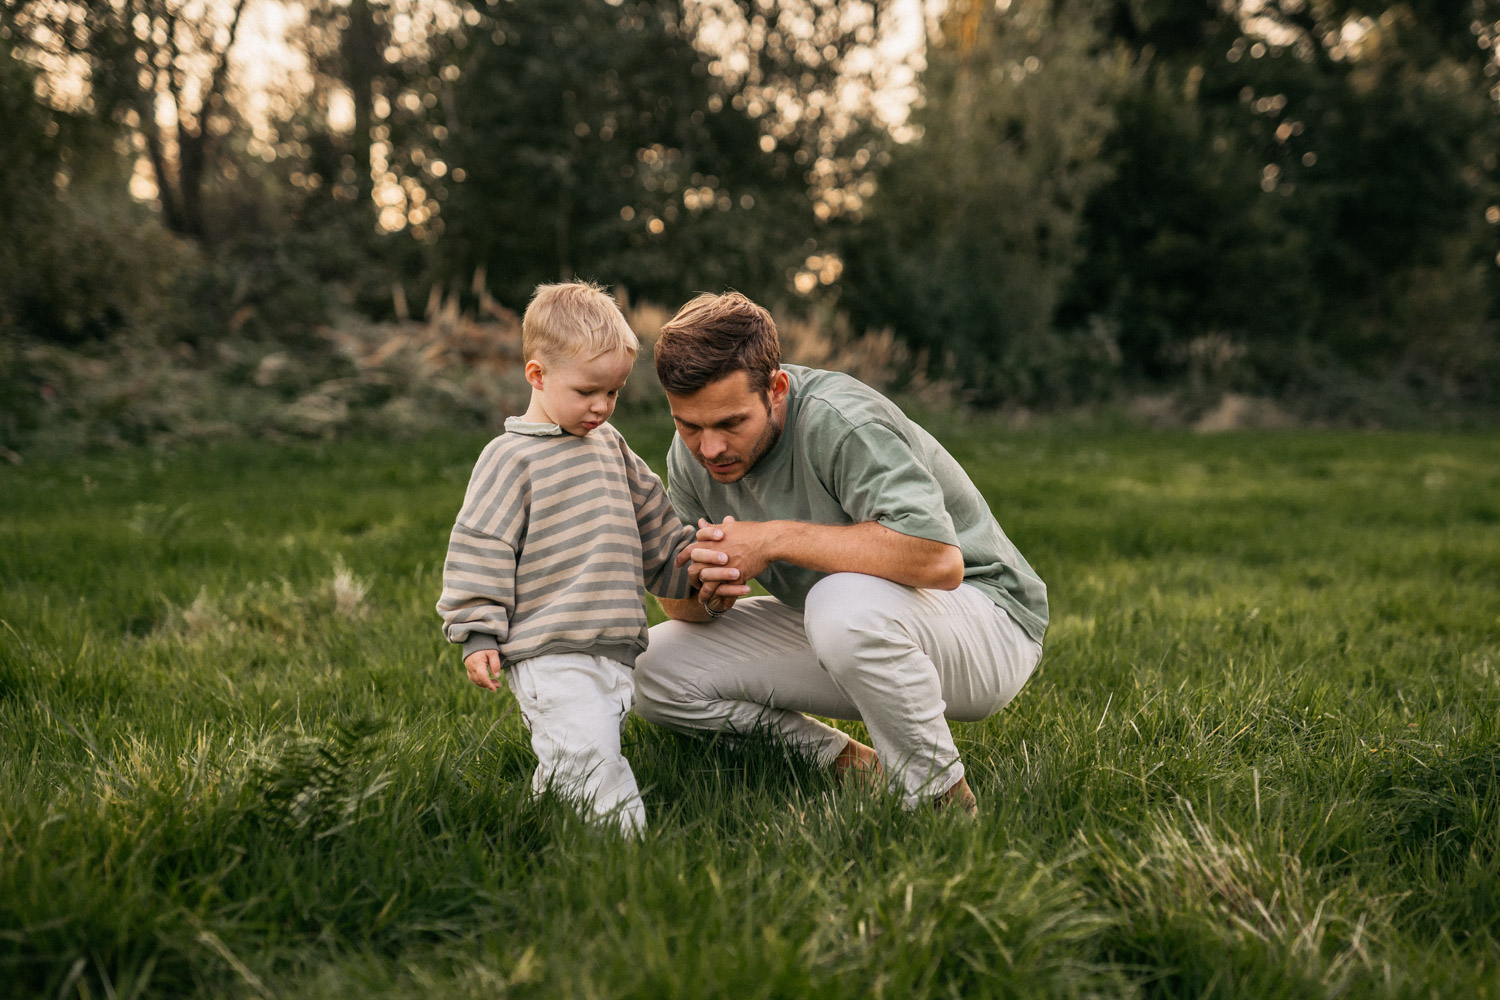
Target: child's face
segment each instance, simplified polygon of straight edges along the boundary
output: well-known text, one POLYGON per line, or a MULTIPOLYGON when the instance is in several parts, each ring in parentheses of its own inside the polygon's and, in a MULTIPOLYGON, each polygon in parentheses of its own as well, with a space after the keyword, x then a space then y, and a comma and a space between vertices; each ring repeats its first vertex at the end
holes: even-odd
POLYGON ((627 351, 617 350, 590 359, 572 358, 545 361, 534 359, 527 362, 526 376, 533 389, 532 400, 526 419, 557 424, 565 433, 582 437, 608 420, 614 410, 620 389, 624 386, 633 366, 634 356, 627 351))

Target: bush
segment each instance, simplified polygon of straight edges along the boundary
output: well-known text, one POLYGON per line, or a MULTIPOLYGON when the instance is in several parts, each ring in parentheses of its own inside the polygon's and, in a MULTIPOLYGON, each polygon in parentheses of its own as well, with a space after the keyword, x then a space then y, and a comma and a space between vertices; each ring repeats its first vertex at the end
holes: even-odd
POLYGON ((179 274, 195 271, 199 258, 193 247, 170 236, 145 208, 89 190, 68 191, 47 200, 18 206, 19 220, 0 242, 0 329, 12 328, 28 337, 48 343, 74 345, 100 340, 124 331, 156 328, 175 310, 174 293, 179 274))

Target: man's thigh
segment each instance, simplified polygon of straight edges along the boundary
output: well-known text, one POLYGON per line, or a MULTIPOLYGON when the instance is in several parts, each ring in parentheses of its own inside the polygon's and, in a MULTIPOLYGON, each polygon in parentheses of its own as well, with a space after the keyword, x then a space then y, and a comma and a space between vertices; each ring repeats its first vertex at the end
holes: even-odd
MULTIPOLYGON (((909 640, 937 673, 947 717, 956 721, 982 720, 1002 708, 1017 694, 1036 667, 1042 650, 1012 618, 975 588, 963 586, 954 591, 921 590, 858 574, 836 574, 819 582, 808 602, 817 614, 852 621, 872 611, 890 629, 893 644, 909 640)), ((638 664, 637 681, 643 672, 659 677, 679 692, 701 699, 745 701, 839 719, 860 719, 860 711, 820 665, 807 636, 804 613, 769 597, 744 599, 725 617, 705 624, 670 622, 652 628, 650 648, 638 664)))
POLYGON ((814 655, 804 629, 802 613, 771 597, 741 599, 727 615, 708 623, 665 622, 652 628, 649 648, 637 662, 637 685, 666 685, 683 696, 711 701, 740 701, 843 719, 859 719, 858 710, 831 680, 814 655))
POLYGON ((839 642, 840 630, 848 630, 850 642, 888 643, 893 669, 931 671, 936 674, 945 704, 944 716, 955 721, 976 721, 1001 710, 1020 690, 1037 666, 1042 649, 1010 616, 976 588, 963 585, 951 591, 912 588, 876 577, 846 573, 823 578, 808 596, 809 632, 833 635, 832 642, 839 642))

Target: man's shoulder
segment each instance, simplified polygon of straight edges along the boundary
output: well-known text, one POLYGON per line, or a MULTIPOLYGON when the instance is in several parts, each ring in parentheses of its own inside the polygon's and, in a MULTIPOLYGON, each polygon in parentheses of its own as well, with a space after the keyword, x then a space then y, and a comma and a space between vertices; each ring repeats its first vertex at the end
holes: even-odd
POLYGON ((910 421, 897 405, 877 390, 851 376, 841 372, 795 366, 784 366, 792 378, 793 392, 798 402, 798 420, 807 423, 807 429, 842 434, 870 423, 903 430, 910 421))

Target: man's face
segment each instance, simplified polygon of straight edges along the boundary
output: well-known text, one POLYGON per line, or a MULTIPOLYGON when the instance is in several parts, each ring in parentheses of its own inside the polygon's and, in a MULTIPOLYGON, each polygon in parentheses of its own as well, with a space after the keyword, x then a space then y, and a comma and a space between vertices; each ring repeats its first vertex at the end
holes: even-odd
POLYGON ((780 369, 773 373, 769 389, 763 393, 752 392, 747 372, 739 371, 710 384, 690 395, 667 394, 677 431, 695 458, 717 482, 730 483, 740 480, 776 444, 785 422, 789 376, 780 369))

